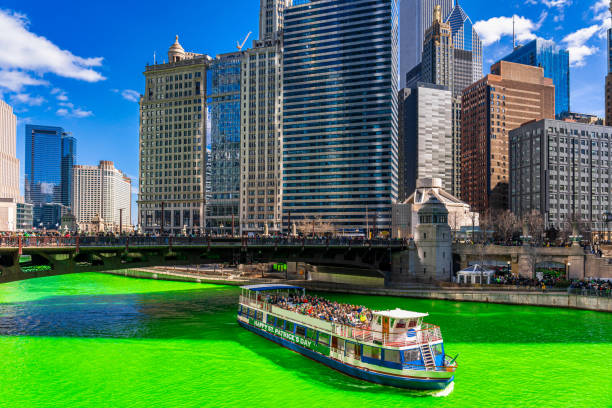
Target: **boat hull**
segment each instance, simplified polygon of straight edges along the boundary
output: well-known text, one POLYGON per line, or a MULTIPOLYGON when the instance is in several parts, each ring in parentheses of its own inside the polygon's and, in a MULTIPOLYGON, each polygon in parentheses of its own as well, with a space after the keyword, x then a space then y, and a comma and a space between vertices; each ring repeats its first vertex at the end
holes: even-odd
POLYGON ((287 340, 281 338, 238 319, 238 323, 243 327, 265 338, 312 359, 350 376, 367 381, 383 385, 419 390, 440 390, 446 388, 453 381, 454 377, 446 378, 422 378, 397 376, 370 371, 346 364, 306 348, 287 340))

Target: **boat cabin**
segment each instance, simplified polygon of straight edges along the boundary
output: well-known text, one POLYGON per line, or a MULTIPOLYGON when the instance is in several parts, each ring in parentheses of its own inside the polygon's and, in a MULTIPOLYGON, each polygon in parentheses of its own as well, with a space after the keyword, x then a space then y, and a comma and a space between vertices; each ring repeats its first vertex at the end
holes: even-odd
POLYGON ((376 333, 381 333, 385 342, 403 341, 408 337, 416 336, 417 331, 421 329, 424 317, 429 314, 403 310, 398 308, 393 310, 377 311, 373 311, 373 318, 371 324, 372 331, 376 333))

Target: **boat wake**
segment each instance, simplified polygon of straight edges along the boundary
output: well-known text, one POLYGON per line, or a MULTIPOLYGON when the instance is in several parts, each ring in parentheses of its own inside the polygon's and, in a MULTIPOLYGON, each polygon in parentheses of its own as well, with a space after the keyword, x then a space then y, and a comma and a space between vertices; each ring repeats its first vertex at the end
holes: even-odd
POLYGON ((445 389, 435 392, 432 393, 431 396, 436 397, 445 397, 451 394, 454 389, 454 381, 450 383, 445 389))

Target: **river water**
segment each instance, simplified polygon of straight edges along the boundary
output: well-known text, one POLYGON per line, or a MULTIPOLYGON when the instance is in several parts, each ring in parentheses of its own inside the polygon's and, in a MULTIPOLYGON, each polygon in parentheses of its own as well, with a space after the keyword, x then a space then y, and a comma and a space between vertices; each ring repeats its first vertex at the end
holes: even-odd
POLYGON ((612 314, 543 308, 347 295, 325 295, 343 302, 363 304, 376 309, 397 307, 431 313, 427 321, 441 326, 448 354, 459 354, 459 368, 452 392, 433 394, 396 389, 367 383, 348 377, 244 330, 236 324, 235 312, 239 289, 232 287, 133 279, 93 273, 39 279, 0 285, 0 407, 258 407, 262 406, 319 407, 612 407, 612 314))

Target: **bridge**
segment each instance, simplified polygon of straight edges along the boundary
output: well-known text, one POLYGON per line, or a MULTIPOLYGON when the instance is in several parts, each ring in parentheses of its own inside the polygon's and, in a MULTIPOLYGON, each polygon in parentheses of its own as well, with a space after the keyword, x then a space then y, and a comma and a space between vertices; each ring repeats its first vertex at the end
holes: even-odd
POLYGON ((565 268, 570 279, 582 279, 590 277, 603 277, 612 278, 612 265, 609 258, 602 258, 585 252, 583 248, 577 245, 566 247, 538 247, 527 245, 518 246, 467 244, 453 244, 453 253, 456 270, 462 269, 474 263, 481 263, 487 265, 506 265, 510 266, 512 273, 526 277, 532 277, 536 268, 541 265, 555 265, 565 268))
POLYGON ((165 265, 174 266, 224 263, 239 264, 278 262, 302 262, 314 265, 350 267, 378 271, 383 277, 391 269, 392 253, 407 249, 407 242, 400 240, 363 240, 326 238, 320 239, 298 238, 243 238, 211 239, 206 237, 20 237, 0 238, 0 283, 64 274, 86 272, 96 272, 165 265))

